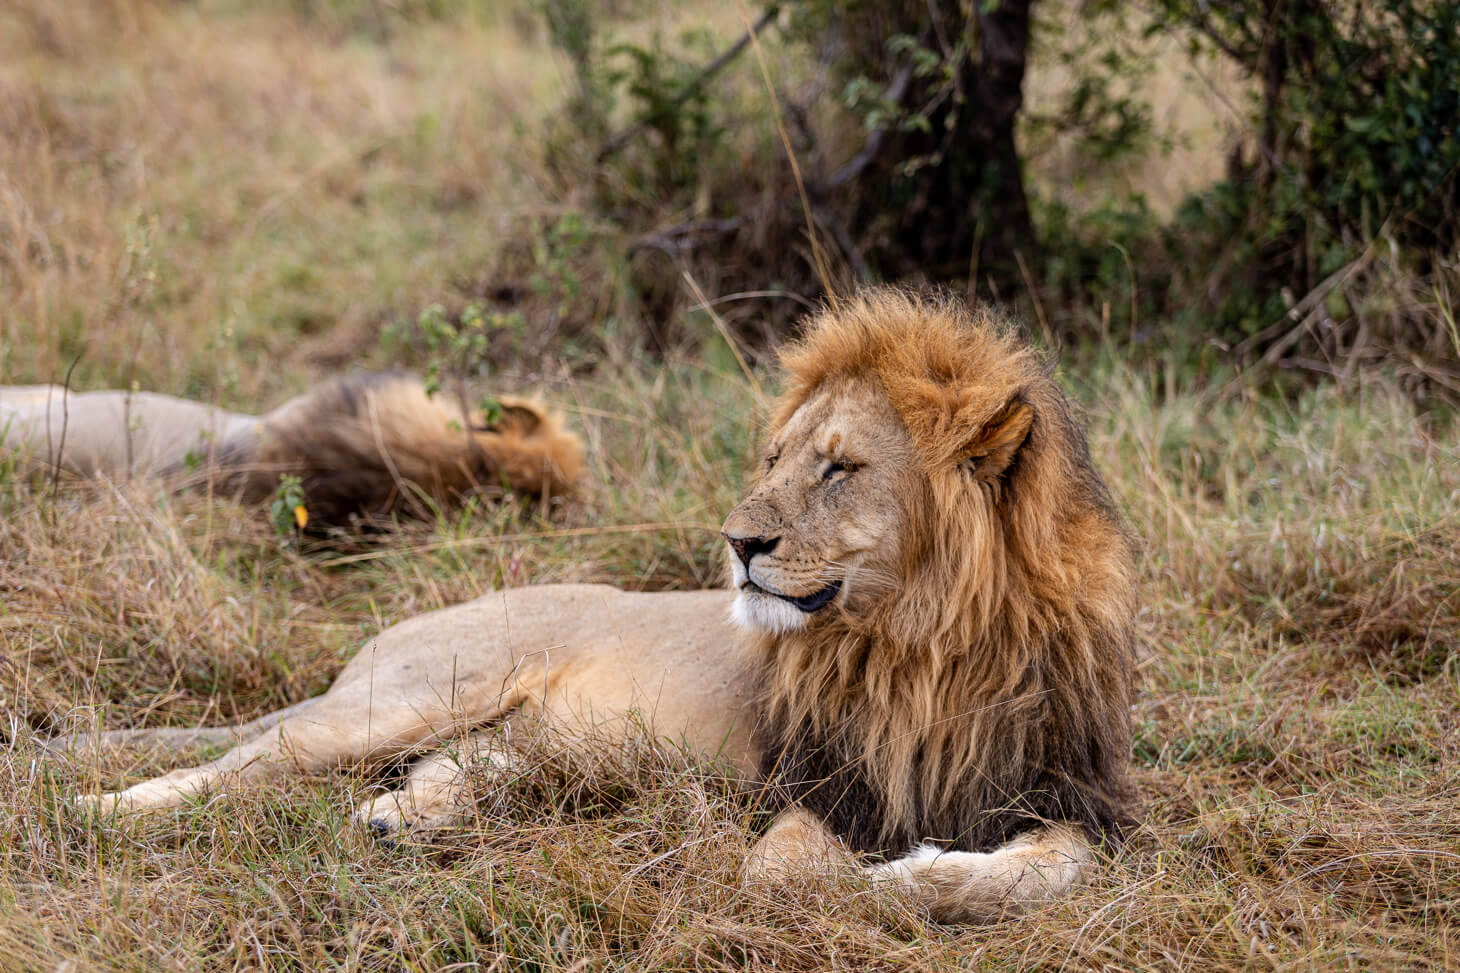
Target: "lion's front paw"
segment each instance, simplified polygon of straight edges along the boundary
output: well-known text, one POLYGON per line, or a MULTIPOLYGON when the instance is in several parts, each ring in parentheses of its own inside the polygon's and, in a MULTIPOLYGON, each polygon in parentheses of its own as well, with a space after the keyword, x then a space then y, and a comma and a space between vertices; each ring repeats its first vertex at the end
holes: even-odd
POLYGON ((354 820, 381 840, 393 840, 408 834, 415 834, 457 826, 469 816, 469 810, 453 800, 429 799, 436 795, 428 795, 424 798, 411 794, 409 788, 380 795, 362 806, 354 813, 354 820))
POLYGON ((935 861, 947 853, 936 845, 926 844, 916 847, 905 856, 868 868, 866 874, 876 883, 895 884, 904 887, 914 887, 921 877, 925 876, 935 861))
POLYGON ((381 795, 359 807, 353 816, 357 824, 367 829, 373 836, 383 839, 391 839, 410 829, 410 824, 405 810, 401 807, 398 791, 381 795))

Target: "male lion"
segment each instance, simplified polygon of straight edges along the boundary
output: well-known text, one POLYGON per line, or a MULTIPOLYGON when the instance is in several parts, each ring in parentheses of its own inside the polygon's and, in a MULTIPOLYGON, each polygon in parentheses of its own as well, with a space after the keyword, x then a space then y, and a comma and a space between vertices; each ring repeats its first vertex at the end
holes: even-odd
POLYGON ((419 380, 387 372, 331 380, 259 417, 155 393, 111 391, 75 393, 49 385, 0 387, 0 457, 15 450, 42 467, 115 480, 159 480, 178 487, 211 480, 214 487, 254 502, 273 496, 284 474, 300 476, 308 518, 317 526, 347 524, 352 516, 371 518, 398 512, 425 512, 424 498, 447 503, 479 488, 505 486, 532 494, 565 492, 577 480, 582 470, 581 445, 554 417, 532 402, 503 398, 494 416, 475 414, 442 397, 429 396, 419 380))
MULTIPOLYGON (((134 731, 112 739, 244 741, 219 759, 95 799, 103 809, 161 807, 235 780, 429 749, 462 728, 538 720, 570 738, 601 739, 604 725, 636 712, 655 733, 728 758, 745 775, 763 779, 780 812, 745 864, 747 879, 771 879, 815 870, 861 868, 869 878, 908 889, 941 921, 982 917, 1063 891, 1091 865, 1094 843, 1122 821, 1123 773, 1128 758, 1133 606, 1132 552, 1064 397, 1037 355, 989 311, 890 290, 872 290, 819 313, 782 358, 788 375, 757 484, 725 522, 733 590, 646 594, 593 585, 540 586, 503 591, 404 622, 369 641, 326 693, 237 729, 134 731)), ((463 819, 461 750, 472 750, 491 768, 511 767, 510 733, 477 728, 468 747, 422 758, 399 789, 361 808, 359 818, 381 832, 435 827, 463 819)))

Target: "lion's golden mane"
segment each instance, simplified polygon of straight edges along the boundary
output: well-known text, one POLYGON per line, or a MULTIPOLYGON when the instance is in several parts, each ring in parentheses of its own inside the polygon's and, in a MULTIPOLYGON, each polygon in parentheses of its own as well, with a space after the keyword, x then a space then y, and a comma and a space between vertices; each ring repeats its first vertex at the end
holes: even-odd
POLYGON ((914 443, 925 476, 919 494, 901 498, 907 530, 900 585, 867 613, 780 635, 759 635, 759 657, 764 668, 765 775, 784 786, 785 799, 820 813, 854 849, 887 853, 932 836, 962 850, 988 850, 1041 822, 1069 822, 1099 839, 1120 825, 1129 751, 1134 602, 1132 544, 1090 462, 1086 439, 1049 367, 1012 326, 989 309, 902 291, 874 290, 823 311, 781 356, 788 380, 771 422, 773 436, 817 388, 836 378, 871 378, 883 389, 914 443), (974 503, 960 464, 993 400, 1004 403, 989 426, 1019 410, 1033 411, 1021 441, 984 443, 987 448, 1014 451, 1000 478, 979 484, 974 503))

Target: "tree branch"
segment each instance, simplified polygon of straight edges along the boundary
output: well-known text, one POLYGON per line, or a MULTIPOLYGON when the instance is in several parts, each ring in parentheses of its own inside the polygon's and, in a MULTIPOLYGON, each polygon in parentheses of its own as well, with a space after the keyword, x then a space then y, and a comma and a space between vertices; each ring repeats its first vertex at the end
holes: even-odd
MULTIPOLYGON (((832 174, 824 184, 815 187, 812 196, 820 196, 829 191, 840 188, 853 180, 876 159, 886 138, 887 128, 879 127, 870 132, 861 150, 832 174)), ((912 65, 903 65, 885 94, 889 100, 900 103, 906 92, 912 76, 912 65)))

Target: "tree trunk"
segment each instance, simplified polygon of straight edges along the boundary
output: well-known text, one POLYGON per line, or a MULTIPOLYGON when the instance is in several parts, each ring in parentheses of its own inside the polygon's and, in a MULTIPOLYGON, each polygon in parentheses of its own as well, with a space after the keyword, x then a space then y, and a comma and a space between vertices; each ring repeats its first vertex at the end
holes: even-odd
MULTIPOLYGON (((869 169, 862 179, 909 180, 912 197, 892 211, 898 214, 896 228, 888 235, 893 246, 875 262, 895 276, 918 275, 937 280, 963 280, 976 265, 980 278, 990 274, 1002 283, 1017 280, 1017 253, 1027 260, 1034 257, 1035 240, 1014 132, 1023 101, 1022 92, 1033 0, 1002 0, 990 10, 982 0, 973 0, 974 15, 966 28, 975 33, 977 57, 968 57, 958 66, 954 93, 930 113, 927 131, 899 132, 884 149, 884 164, 869 169), (911 159, 926 160, 909 176, 899 175, 899 168, 911 159)), ((944 19, 956 22, 957 3, 944 1, 944 19)), ((914 87, 904 102, 912 108, 925 93, 914 87)), ((873 191, 869 197, 885 201, 886 194, 873 191)))
POLYGON ((982 113, 969 112, 975 122, 983 121, 980 139, 988 148, 982 187, 988 195, 982 200, 976 217, 989 224, 992 231, 983 237, 993 252, 988 255, 995 264, 1017 251, 1031 258, 1035 241, 1015 138, 1015 126, 1023 104, 1022 85, 1025 74, 1032 0, 1002 0, 994 10, 985 13, 983 4, 975 3, 980 34, 980 62, 974 84, 974 103, 986 106, 982 113))

